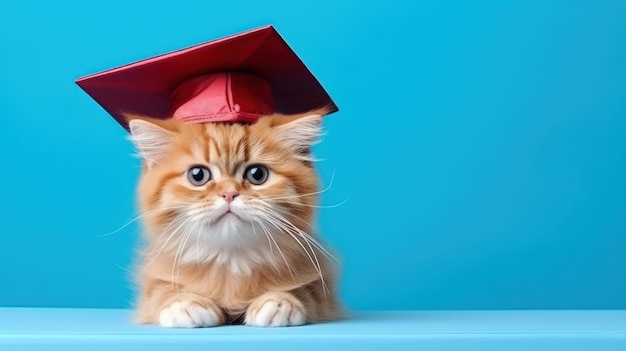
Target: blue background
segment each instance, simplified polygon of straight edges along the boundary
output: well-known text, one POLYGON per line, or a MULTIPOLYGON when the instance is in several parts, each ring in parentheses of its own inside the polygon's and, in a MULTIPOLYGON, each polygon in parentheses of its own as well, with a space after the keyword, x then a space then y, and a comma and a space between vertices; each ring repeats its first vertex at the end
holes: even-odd
POLYGON ((0 4, 0 306, 71 306, 126 307, 132 300, 132 286, 128 277, 138 233, 136 223, 105 237, 135 215, 134 189, 139 167, 122 128, 72 82, 77 77, 258 26, 273 23, 334 98, 342 111, 324 120, 328 133, 317 151, 321 176, 331 189, 324 193, 323 205, 346 204, 320 210, 320 231, 343 258, 342 295, 350 309, 626 308, 626 1, 319 1, 302 3, 294 1, 192 1, 183 6, 171 1, 12 1, 0 4))

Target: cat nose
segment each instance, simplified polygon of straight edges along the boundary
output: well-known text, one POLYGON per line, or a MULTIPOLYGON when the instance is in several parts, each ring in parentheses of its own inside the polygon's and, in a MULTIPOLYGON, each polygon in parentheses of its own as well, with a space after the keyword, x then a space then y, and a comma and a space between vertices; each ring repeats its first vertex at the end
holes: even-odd
POLYGON ((230 204, 233 201, 235 197, 239 196, 239 194, 237 191, 231 190, 226 190, 228 191, 224 191, 220 194, 222 198, 224 198, 226 202, 230 204))

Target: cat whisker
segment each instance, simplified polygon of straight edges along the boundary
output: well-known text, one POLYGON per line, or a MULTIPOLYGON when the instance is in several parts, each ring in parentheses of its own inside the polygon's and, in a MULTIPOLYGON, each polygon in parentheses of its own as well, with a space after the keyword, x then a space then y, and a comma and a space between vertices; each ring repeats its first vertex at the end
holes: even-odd
MULTIPOLYGON (((283 227, 283 229, 286 224, 287 228, 285 229, 293 238, 294 234, 292 232, 294 232, 304 239, 311 250, 317 263, 318 271, 325 296, 329 291, 322 275, 322 271, 316 254, 311 245, 312 244, 323 254, 328 258, 332 260, 339 261, 316 240, 310 235, 304 231, 297 227, 286 218, 275 211, 266 208, 271 215, 277 220, 281 222, 283 227)), ((307 222, 301 219, 302 221, 310 226, 307 222)))
POLYGON ((125 267, 122 266, 118 264, 114 264, 114 266, 128 273, 132 274, 133 272, 125 267))
POLYGON ((104 237, 112 235, 117 233, 140 219, 142 219, 149 215, 162 211, 164 211, 173 209, 177 209, 180 207, 166 207, 144 212, 132 218, 120 227, 117 229, 107 233, 95 235, 94 237, 104 237))
POLYGON ((179 241, 176 253, 175 253, 172 271, 172 281, 174 285, 178 288, 178 284, 176 284, 180 270, 180 266, 184 252, 187 248, 187 243, 190 238, 193 234, 197 225, 200 221, 192 221, 192 225, 188 226, 182 236, 183 239, 179 241))
POLYGON ((276 197, 266 197, 263 199, 268 200, 275 200, 290 199, 294 199, 306 197, 321 194, 329 190, 330 189, 324 189, 318 191, 309 193, 293 195, 289 195, 276 197))
POLYGON ((338 259, 333 255, 318 241, 314 237, 298 228, 291 223, 287 221, 291 227, 312 243, 315 246, 327 257, 330 259, 336 261, 334 262, 339 262, 339 259, 338 259))
MULTIPOLYGON (((200 235, 196 234, 196 264, 199 266, 201 262, 200 257, 200 239, 202 235, 200 235)), ((201 227, 203 227, 205 225, 204 221, 206 220, 201 220, 202 222, 200 226, 201 227)))
POLYGON ((311 205, 299 202, 291 201, 277 201, 277 202, 286 204, 302 206, 314 208, 335 208, 340 206, 344 204, 349 200, 347 198, 339 203, 330 205, 311 205))
POLYGON ((150 251, 150 254, 153 258, 145 264, 144 267, 149 267, 151 263, 158 258, 161 254, 167 247, 168 242, 176 235, 178 231, 186 225, 193 217, 186 217, 181 214, 174 219, 159 236, 159 240, 164 234, 166 234, 168 229, 172 224, 177 223, 183 218, 182 223, 180 223, 176 229, 170 233, 168 237, 164 243, 162 243, 158 240, 153 241, 153 247, 150 251), (158 246, 158 252, 154 253, 154 252, 158 246))
MULTIPOLYGON (((272 241, 276 247, 284 261, 287 268, 291 276, 295 283, 296 280, 290 265, 284 254, 280 248, 280 247, 271 233, 265 224, 261 223, 263 222, 255 216, 252 216, 253 220, 257 222, 265 233, 266 237, 272 241)), ((272 247, 270 243, 270 248, 272 247)))
POLYGON ((306 238, 302 237, 305 241, 309 247, 310 253, 294 233, 279 220, 272 218, 268 216, 266 220, 276 228, 281 231, 290 235, 301 247, 308 257, 319 276, 322 287, 325 295, 328 289, 325 282, 322 271, 320 263, 314 250, 306 238))
MULTIPOLYGON (((339 262, 339 260, 334 256, 325 248, 312 236, 290 222, 286 217, 276 210, 272 208, 270 204, 264 201, 259 199, 258 201, 263 204, 263 210, 273 212, 273 214, 279 217, 279 219, 289 226, 300 235, 304 237, 308 240, 312 242, 322 253, 330 259, 339 262)), ((305 220, 300 217, 292 215, 301 221, 305 224, 310 228, 313 228, 314 226, 305 220)))
MULTIPOLYGON (((286 219, 283 219, 292 229, 305 238, 310 242, 323 254, 330 259, 339 262, 339 260, 333 255, 318 241, 312 236, 294 225, 286 219)), ((306 223, 307 222, 303 220, 303 222, 305 222, 306 223)))
MULTIPOLYGON (((187 217, 184 213, 180 213, 182 214, 177 215, 159 235, 157 238, 152 241, 153 245, 160 244, 160 250, 155 254, 157 255, 161 254, 163 250, 167 245, 172 238, 176 233, 179 230, 186 224, 186 222, 190 220, 190 217, 187 217), (162 242, 162 237, 167 234, 169 229, 178 223, 178 227, 172 232, 169 232, 169 235, 165 241, 166 242, 162 242)), ((154 249, 149 253, 154 253, 154 249)))
POLYGON ((288 220, 272 209, 267 205, 262 206, 265 220, 277 229, 289 234, 292 238, 296 240, 308 257, 315 268, 320 277, 321 282, 325 294, 328 289, 323 277, 321 265, 310 241, 311 237, 297 228, 290 222, 288 220), (310 250, 310 254, 309 252, 295 234, 305 240, 310 250), (303 232, 306 235, 302 235, 303 232))
MULTIPOLYGON (((156 243, 160 243, 160 240, 170 227, 178 221, 181 217, 186 216, 191 219, 195 216, 197 216, 206 212, 206 206, 201 206, 197 208, 187 211, 187 213, 181 214, 174 218, 170 223, 153 242, 156 243)), ((179 230, 181 226, 185 225, 188 220, 184 220, 174 232, 169 234, 170 235, 162 246, 160 251, 156 254, 158 255, 161 254, 164 248, 167 244, 172 238, 175 233, 179 230)), ((150 253, 154 253, 153 249, 150 253)), ((179 202, 180 205, 184 202, 179 202)))
MULTIPOLYGON (((253 215, 251 220, 250 221, 252 228, 254 234, 257 235, 257 233, 255 223, 257 223, 263 231, 264 228, 263 228, 261 223, 258 223, 258 218, 255 218, 257 217, 253 215)), ((268 245, 270 249, 270 255, 273 255, 273 248, 272 243, 270 240, 270 238, 267 232, 264 231, 264 235, 265 235, 268 241, 268 245)))
POLYGON ((332 187, 334 180, 335 172, 333 172, 333 174, 329 183, 326 187, 318 191, 302 194, 284 196, 276 197, 264 197, 264 200, 275 200, 288 199, 292 199, 315 195, 321 194, 327 191, 332 187))

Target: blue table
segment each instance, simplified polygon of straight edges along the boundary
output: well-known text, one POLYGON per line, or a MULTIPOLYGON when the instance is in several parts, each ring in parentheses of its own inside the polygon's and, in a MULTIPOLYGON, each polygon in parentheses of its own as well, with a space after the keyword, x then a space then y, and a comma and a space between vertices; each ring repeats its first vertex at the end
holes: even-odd
POLYGON ((131 311, 108 309, 52 309, 30 308, 0 308, 0 350, 135 350, 181 350, 185 351, 202 350, 295 350, 299 351, 364 350, 438 350, 504 350, 508 351, 525 350, 587 350, 602 351, 613 350, 626 351, 626 311, 399 311, 355 313, 352 318, 336 322, 298 327, 267 329, 242 326, 227 326, 205 329, 177 330, 130 324, 131 311))

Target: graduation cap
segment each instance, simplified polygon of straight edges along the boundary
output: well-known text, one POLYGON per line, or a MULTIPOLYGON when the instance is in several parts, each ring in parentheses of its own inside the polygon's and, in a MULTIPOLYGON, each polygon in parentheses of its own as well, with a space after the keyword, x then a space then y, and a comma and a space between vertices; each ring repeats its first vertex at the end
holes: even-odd
POLYGON ((96 101, 124 127, 128 128, 124 115, 128 113, 160 118, 175 118, 188 123, 217 122, 254 122, 261 116, 274 113, 295 114, 323 107, 327 108, 330 113, 339 110, 328 94, 312 74, 272 26, 261 28, 222 38, 77 79, 76 83, 96 101))

